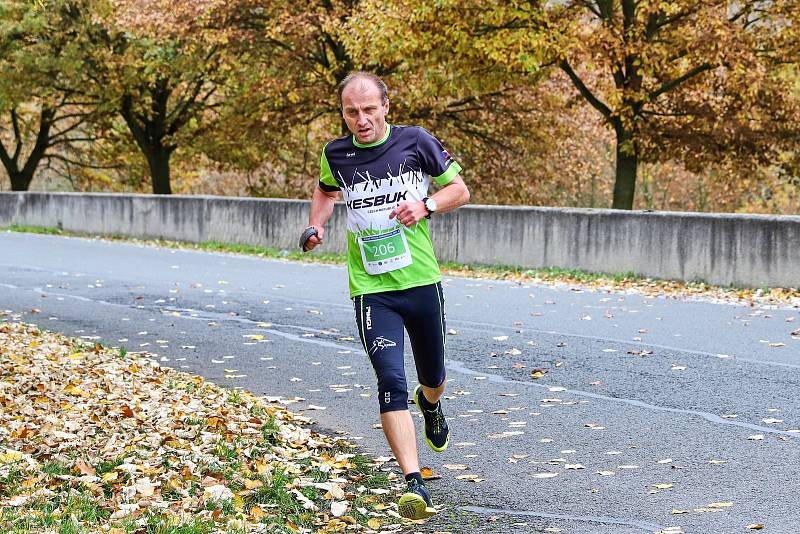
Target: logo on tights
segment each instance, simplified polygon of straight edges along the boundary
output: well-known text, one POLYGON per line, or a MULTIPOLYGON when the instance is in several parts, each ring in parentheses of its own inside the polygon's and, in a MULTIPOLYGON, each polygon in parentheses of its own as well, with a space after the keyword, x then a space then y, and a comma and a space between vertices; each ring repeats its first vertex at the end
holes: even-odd
POLYGON ((385 338, 381 336, 375 338, 373 342, 372 346, 370 350, 370 354, 375 354, 379 350, 383 350, 384 348, 397 346, 395 345, 397 344, 393 341, 385 338))
POLYGON ((371 306, 367 306, 366 309, 366 318, 365 316, 366 322, 366 328, 367 330, 371 330, 372 326, 371 311, 371 306))

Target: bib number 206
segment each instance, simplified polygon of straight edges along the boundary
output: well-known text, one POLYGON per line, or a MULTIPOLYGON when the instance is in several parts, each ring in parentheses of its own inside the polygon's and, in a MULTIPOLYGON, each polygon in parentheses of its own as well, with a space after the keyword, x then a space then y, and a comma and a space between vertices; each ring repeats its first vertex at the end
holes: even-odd
POLYGON ((394 243, 380 243, 375 248, 376 256, 387 257, 394 254, 396 250, 394 243))
POLYGON ((405 234, 401 226, 381 234, 361 236, 358 240, 365 269, 368 274, 381 274, 405 267, 411 264, 412 260, 409 250, 405 234))

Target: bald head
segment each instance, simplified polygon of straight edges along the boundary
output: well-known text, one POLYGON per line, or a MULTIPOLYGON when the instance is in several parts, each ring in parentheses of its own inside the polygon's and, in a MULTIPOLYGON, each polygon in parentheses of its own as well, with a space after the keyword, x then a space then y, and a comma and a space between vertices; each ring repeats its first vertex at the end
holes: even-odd
POLYGON ((342 96, 345 90, 349 86, 360 91, 369 91, 371 86, 377 89, 380 95, 381 104, 386 104, 388 101, 388 88, 381 78, 372 73, 361 71, 357 71, 351 73, 340 82, 337 88, 338 105, 341 111, 342 107, 342 96))
POLYGON ((389 105, 386 86, 377 76, 368 73, 358 72, 350 75, 341 82, 338 89, 339 103, 343 118, 349 130, 354 136, 355 141, 362 144, 370 144, 379 141, 387 132, 387 124, 386 119, 389 109, 389 105))

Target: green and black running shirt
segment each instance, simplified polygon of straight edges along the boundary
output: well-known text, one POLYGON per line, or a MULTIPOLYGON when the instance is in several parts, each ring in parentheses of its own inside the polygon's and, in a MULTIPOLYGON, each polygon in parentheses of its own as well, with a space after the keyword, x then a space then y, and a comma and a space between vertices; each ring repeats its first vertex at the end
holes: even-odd
POLYGON ((334 140, 325 145, 321 157, 320 189, 329 192, 341 190, 346 204, 347 214, 348 266, 350 296, 405 289, 440 282, 441 275, 430 239, 428 221, 424 218, 408 229, 388 215, 401 202, 419 201, 427 196, 431 177, 441 186, 450 183, 461 171, 460 165, 450 157, 439 141, 423 128, 417 127, 387 125, 387 132, 381 140, 367 145, 359 144, 351 134, 334 140))

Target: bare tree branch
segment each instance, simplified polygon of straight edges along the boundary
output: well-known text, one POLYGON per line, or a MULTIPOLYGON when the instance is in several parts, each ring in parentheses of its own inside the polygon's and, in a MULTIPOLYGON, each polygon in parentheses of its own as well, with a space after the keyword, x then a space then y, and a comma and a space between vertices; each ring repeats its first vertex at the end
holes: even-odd
POLYGON ((14 135, 16 146, 13 157, 11 159, 15 162, 17 161, 21 151, 22 145, 22 140, 19 123, 18 116, 16 110, 16 108, 12 108, 10 112, 11 113, 14 135))
POLYGON ((568 76, 581 95, 610 122, 613 120, 613 112, 609 107, 597 98, 574 71, 567 60, 562 60, 559 66, 568 76))
POLYGON ((651 101, 657 99, 660 95, 673 90, 680 85, 704 72, 711 70, 714 66, 708 63, 704 63, 688 71, 681 76, 663 84, 656 90, 649 93, 648 98, 651 101))
POLYGON ((82 167, 87 168, 105 170, 114 169, 118 169, 124 166, 120 164, 106 165, 98 165, 80 161, 73 160, 61 155, 57 154, 50 154, 46 156, 46 159, 51 160, 55 160, 60 161, 65 163, 82 167))

